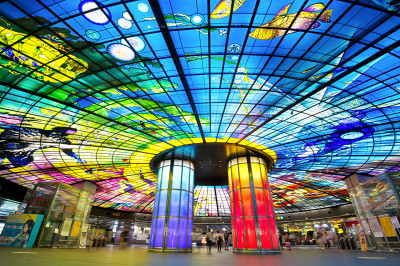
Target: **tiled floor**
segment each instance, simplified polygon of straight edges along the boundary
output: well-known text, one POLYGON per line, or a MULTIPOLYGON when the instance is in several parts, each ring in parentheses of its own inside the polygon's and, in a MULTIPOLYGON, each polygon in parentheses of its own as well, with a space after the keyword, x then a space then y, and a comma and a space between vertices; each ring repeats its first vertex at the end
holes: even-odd
POLYGON ((0 265, 9 266, 18 266, 22 265, 37 266, 90 265, 154 265, 177 266, 189 265, 220 266, 224 265, 237 266, 269 265, 274 266, 286 265, 291 266, 319 266, 334 266, 357 265, 367 266, 400 265, 400 254, 375 252, 345 251, 334 249, 323 250, 312 248, 307 249, 303 248, 295 248, 290 251, 285 250, 282 254, 274 255, 244 255, 234 254, 230 251, 225 251, 219 252, 214 248, 211 255, 206 253, 205 249, 195 249, 192 254, 166 254, 150 253, 146 251, 146 246, 132 246, 122 249, 115 247, 76 249, 36 249, 0 248, 0 265))

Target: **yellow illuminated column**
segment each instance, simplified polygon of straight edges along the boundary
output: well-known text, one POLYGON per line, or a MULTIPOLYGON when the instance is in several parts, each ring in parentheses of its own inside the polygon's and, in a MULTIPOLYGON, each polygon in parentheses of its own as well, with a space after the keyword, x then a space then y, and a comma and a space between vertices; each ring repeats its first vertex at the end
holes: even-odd
POLYGON ((280 252, 278 240, 272 200, 269 186, 265 160, 254 156, 247 156, 230 160, 228 166, 228 170, 232 219, 233 243, 235 253, 251 253, 264 254, 280 252))

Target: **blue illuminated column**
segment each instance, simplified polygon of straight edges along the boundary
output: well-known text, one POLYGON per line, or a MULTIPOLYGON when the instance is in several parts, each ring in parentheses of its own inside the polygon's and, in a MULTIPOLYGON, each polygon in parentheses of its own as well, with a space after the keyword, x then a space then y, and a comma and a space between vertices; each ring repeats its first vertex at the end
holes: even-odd
POLYGON ((193 211, 193 196, 194 164, 189 161, 174 159, 162 161, 159 166, 158 173, 158 179, 155 197, 152 225, 149 247, 149 251, 162 252, 191 252, 192 221, 193 211))

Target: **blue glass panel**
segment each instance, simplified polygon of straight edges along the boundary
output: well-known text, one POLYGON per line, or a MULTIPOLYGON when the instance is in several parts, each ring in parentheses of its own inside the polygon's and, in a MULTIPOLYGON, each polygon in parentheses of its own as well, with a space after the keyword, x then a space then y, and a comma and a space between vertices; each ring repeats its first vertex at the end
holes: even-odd
POLYGON ((194 181, 194 171, 191 169, 189 169, 190 179, 189 187, 190 191, 192 191, 193 193, 194 187, 193 183, 194 181))
POLYGON ((162 179, 161 189, 168 189, 169 179, 170 166, 165 166, 164 168, 163 166, 162 179))
POLYGON ((189 182, 190 178, 189 173, 189 168, 185 167, 183 167, 182 178, 182 184, 181 189, 184 190, 188 190, 189 188, 189 182))
POLYGON ((189 204, 188 217, 191 218, 192 218, 193 210, 193 193, 188 193, 189 199, 189 204))
POLYGON ((165 218, 157 218, 156 232, 155 233, 154 247, 162 247, 163 245, 164 227, 165 218))
POLYGON ((149 246, 152 247, 153 247, 154 242, 154 238, 156 225, 156 220, 154 217, 152 220, 151 234, 150 237, 150 241, 149 246))
POLYGON ((173 171, 172 188, 175 189, 179 189, 181 188, 181 184, 182 168, 181 166, 175 166, 173 167, 173 171))
POLYGON ((159 203, 158 208, 159 208, 158 211, 157 215, 158 217, 163 216, 165 216, 166 208, 167 199, 167 195, 168 191, 164 190, 166 191, 161 191, 160 194, 161 194, 159 203))
POLYGON ((188 209, 188 192, 184 191, 181 192, 181 196, 180 213, 180 217, 187 217, 188 209))
POLYGON ((177 246, 178 227, 178 218, 169 218, 168 224, 167 243, 167 247, 170 248, 176 248, 177 246))
POLYGON ((157 192, 155 196, 153 213, 153 217, 155 217, 160 216, 157 213, 158 209, 158 205, 160 194, 160 192, 157 192))
POLYGON ((169 216, 179 216, 179 212, 180 194, 180 190, 173 190, 171 191, 170 206, 170 211, 169 216))
POLYGON ((161 182, 162 178, 161 179, 162 171, 163 168, 159 168, 158 170, 157 179, 157 186, 156 190, 160 190, 161 186, 161 182))
POLYGON ((188 235, 187 232, 188 231, 187 224, 187 219, 181 218, 179 220, 179 233, 178 248, 186 248, 187 236, 188 235))
POLYGON ((189 248, 191 247, 192 239, 192 232, 193 228, 192 223, 193 223, 192 219, 188 219, 187 222, 188 220, 188 225, 187 238, 188 236, 187 247, 189 248))

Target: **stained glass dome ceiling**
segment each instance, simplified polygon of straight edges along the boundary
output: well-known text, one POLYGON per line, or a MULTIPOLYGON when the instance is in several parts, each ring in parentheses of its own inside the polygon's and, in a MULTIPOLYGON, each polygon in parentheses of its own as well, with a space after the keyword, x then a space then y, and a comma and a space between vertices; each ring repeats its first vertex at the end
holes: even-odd
MULTIPOLYGON (((0 139, 1 177, 26 186, 31 186, 37 182, 59 181, 71 184, 88 180, 100 185, 93 204, 97 206, 137 212, 151 212, 157 177, 150 171, 149 162, 156 154, 171 148, 195 143, 214 142, 236 143, 266 152, 275 159, 275 167, 269 175, 276 212, 302 211, 349 203, 348 195, 343 179, 353 173, 379 174, 396 169, 399 164, 400 53, 398 1, 364 0, 323 1, 211 0, 130 1, 58 0, 3 1, 0 5, 0 139)), ((197 195, 210 195, 209 202, 220 199, 227 201, 224 187, 199 187, 197 195)), ((198 213, 208 213, 198 207, 198 213)), ((197 196, 196 202, 205 202, 197 196)))

